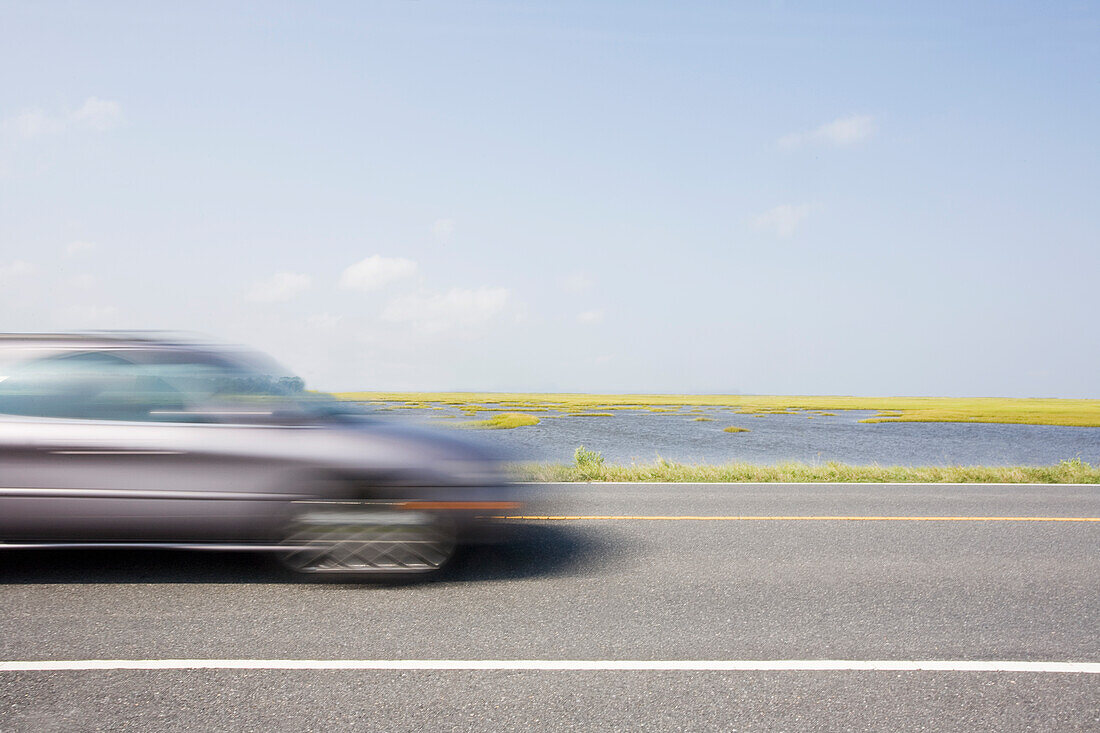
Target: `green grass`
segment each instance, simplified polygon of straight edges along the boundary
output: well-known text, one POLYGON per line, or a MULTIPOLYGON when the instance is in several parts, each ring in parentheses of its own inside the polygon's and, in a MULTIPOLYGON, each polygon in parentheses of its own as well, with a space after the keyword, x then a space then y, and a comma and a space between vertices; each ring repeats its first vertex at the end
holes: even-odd
POLYGON ((569 467, 577 481, 585 481, 600 480, 599 477, 605 469, 602 452, 588 450, 582 445, 577 448, 574 454, 574 463, 569 467))
POLYGON ((709 422, 714 420, 713 418, 705 417, 696 417, 691 421, 701 422, 705 422, 703 421, 709 422))
POLYGON ((551 408, 543 407, 527 407, 517 408, 516 406, 502 407, 488 407, 480 405, 466 405, 459 408, 469 412, 514 412, 518 409, 522 409, 526 412, 549 412, 551 408))
POLYGON ((537 425, 541 421, 537 416, 520 413, 498 413, 487 419, 462 422, 457 425, 461 427, 479 429, 511 429, 520 427, 537 425))
POLYGON ((723 432, 730 433, 741 433, 750 432, 750 430, 746 428, 735 426, 730 426, 723 429, 723 432))
POLYGON ((542 409, 558 411, 610 411, 620 409, 646 409, 650 411, 673 411, 681 407, 730 407, 742 414, 764 415, 847 410, 866 410, 878 413, 863 422, 963 422, 1100 427, 1100 399, 994 398, 794 396, 589 394, 519 393, 418 393, 351 392, 336 394, 339 399, 393 403, 411 403, 410 407, 443 404, 474 412, 488 403, 516 411, 542 409))
POLYGON ((517 480, 545 482, 736 482, 759 483, 785 482, 934 483, 1066 483, 1100 484, 1100 469, 1076 459, 1049 466, 930 466, 918 467, 869 465, 859 466, 831 462, 819 465, 796 463, 765 465, 734 463, 715 465, 681 464, 660 459, 651 465, 607 465, 600 453, 582 448, 578 448, 572 464, 521 464, 512 467, 517 480))

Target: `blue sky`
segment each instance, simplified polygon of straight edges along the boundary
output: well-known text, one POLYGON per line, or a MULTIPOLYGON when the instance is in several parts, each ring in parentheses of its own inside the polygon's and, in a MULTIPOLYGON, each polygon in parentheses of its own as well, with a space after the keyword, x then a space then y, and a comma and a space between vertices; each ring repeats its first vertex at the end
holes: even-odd
POLYGON ((159 328, 201 332, 267 349, 318 388, 1100 397, 1097 285, 1100 275, 1100 7, 1095 4, 493 3, 420 1, 361 3, 1 3, 0 25, 0 330, 159 328))

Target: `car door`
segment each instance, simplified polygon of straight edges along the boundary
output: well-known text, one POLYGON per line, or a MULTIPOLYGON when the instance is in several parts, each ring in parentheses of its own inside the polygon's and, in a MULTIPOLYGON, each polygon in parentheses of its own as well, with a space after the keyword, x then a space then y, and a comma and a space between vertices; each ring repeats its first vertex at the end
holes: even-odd
POLYGON ((0 530, 1 541, 186 542, 252 541, 265 539, 285 511, 286 489, 278 484, 279 462, 248 454, 264 441, 263 426, 206 422, 188 411, 184 395, 146 370, 139 351, 85 351, 48 357, 24 366, 0 381, 0 530))

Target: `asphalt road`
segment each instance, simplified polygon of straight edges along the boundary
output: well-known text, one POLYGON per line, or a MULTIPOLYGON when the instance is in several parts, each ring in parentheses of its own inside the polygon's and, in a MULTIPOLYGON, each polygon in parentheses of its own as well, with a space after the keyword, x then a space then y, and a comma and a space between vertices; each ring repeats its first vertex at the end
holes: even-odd
MULTIPOLYGON (((546 486, 531 514, 631 517, 516 522, 509 543, 466 551, 438 580, 410 585, 347 586, 294 582, 262 557, 174 552, 10 552, 0 555, 0 660, 198 659, 433 660, 947 660, 1100 662, 1100 522, 804 519, 639 519, 644 516, 769 517, 883 516, 1100 518, 1100 487, 1006 486, 700 485, 546 486)), ((0 671, 0 730, 332 730, 711 729, 1100 730, 1100 675, 1033 672, 826 671, 298 670, 0 671)))

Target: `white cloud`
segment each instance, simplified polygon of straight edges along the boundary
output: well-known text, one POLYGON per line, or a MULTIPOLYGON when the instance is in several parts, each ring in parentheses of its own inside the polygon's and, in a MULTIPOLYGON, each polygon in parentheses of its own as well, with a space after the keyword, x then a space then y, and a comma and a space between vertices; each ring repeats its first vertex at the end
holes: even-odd
POLYGON ((12 130, 18 137, 29 138, 60 133, 71 128, 88 128, 99 131, 109 130, 121 124, 123 120, 121 106, 116 102, 89 96, 77 110, 51 114, 39 108, 31 108, 22 111, 5 121, 3 127, 12 130))
POLYGON ((340 329, 344 321, 344 316, 327 313, 323 313, 311 316, 306 319, 306 324, 309 329, 316 332, 333 333, 340 329))
POLYGON ((376 255, 360 261, 348 267, 343 271, 340 281, 340 286, 344 288, 369 291, 378 289, 392 282, 413 276, 418 268, 416 261, 404 258, 388 258, 376 255))
POLYGON ((822 144, 840 147, 850 145, 871 137, 876 132, 876 119, 870 115, 852 115, 845 117, 839 118, 808 132, 790 134, 783 137, 777 142, 782 149, 792 149, 811 144, 822 144))
POLYGON ((289 272, 280 272, 265 280, 255 283, 246 296, 248 300, 256 302, 275 302, 288 301, 309 288, 312 283, 312 278, 305 274, 289 272))
POLYGON ((432 229, 433 233, 438 240, 445 241, 450 240, 454 234, 456 225, 454 219, 440 219, 434 222, 432 229))
POLYGON ((89 97, 80 108, 70 115, 72 120, 98 130, 107 130, 118 126, 123 120, 121 108, 117 102, 100 99, 96 97, 89 97))
POLYGON ((597 309, 582 312, 578 314, 577 321, 582 324, 597 324, 602 322, 604 318, 604 311, 597 309))
POLYGON ((17 260, 5 263, 0 263, 0 283, 7 284, 15 281, 22 277, 32 274, 36 268, 32 263, 20 260, 17 260))
POLYGON ((90 251, 96 248, 95 243, 87 241, 74 241, 65 246, 65 254, 71 256, 90 251))
POLYGON ((453 288, 442 294, 421 294, 402 296, 391 301, 382 312, 381 319, 386 322, 411 324, 426 332, 438 332, 458 328, 476 327, 489 321, 504 311, 511 301, 511 291, 506 288, 487 288, 469 289, 453 288))
POLYGON ((755 228, 781 238, 786 238, 792 236, 800 226, 804 219, 819 208, 813 204, 801 204, 797 205, 785 204, 773 208, 757 216, 752 220, 755 228))
POLYGON ((87 273, 80 273, 67 278, 66 282, 67 286, 76 289, 90 289, 97 284, 97 279, 94 275, 87 273))
POLYGON ((587 274, 583 272, 574 272, 563 279, 561 283, 563 288, 570 292, 584 292, 592 289, 594 282, 592 278, 587 274))

